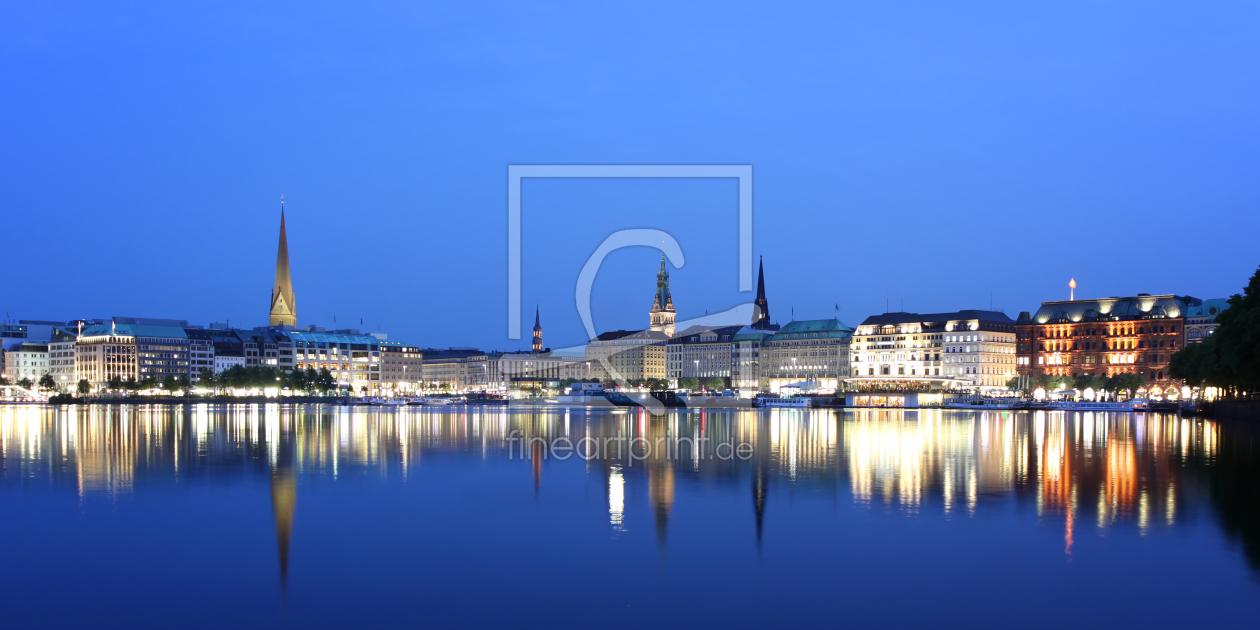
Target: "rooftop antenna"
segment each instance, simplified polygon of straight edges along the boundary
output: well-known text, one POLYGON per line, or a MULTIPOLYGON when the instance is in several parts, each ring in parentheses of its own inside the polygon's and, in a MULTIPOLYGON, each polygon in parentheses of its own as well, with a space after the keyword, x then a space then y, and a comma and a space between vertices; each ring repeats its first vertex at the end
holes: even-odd
POLYGON ((1077 285, 1073 277, 1069 282, 1070 294, 1070 301, 1074 301, 1074 290, 1077 285))

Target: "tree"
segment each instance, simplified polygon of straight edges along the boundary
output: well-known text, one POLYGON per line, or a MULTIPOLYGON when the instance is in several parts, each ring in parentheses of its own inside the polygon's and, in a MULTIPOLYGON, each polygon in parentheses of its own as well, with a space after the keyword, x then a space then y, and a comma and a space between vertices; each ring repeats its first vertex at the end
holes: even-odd
POLYGON ((173 374, 167 374, 163 379, 161 385, 161 389, 169 393, 173 392, 179 388, 179 382, 173 374))
POLYGON ((1096 391, 1101 391, 1106 389, 1106 379, 1087 374, 1083 374, 1075 378, 1075 387, 1080 390, 1093 389, 1096 391))
POLYGON ((713 391, 720 391, 725 389, 725 383, 723 379, 719 377, 710 377, 706 383, 706 389, 713 391))
POLYGON ((694 377, 684 377, 679 380, 679 387, 686 390, 695 391, 700 389, 700 383, 698 378, 694 377))
POLYGON ((35 385, 30 379, 25 377, 19 380, 17 384, 21 387, 25 389, 29 390, 35 385))
POLYGON ((38 380, 39 387, 45 390, 54 390, 57 385, 54 378, 52 377, 50 373, 46 373, 38 380))
MULTIPOLYGON (((327 368, 321 368, 318 373, 317 386, 320 391, 325 393, 327 392, 336 390, 338 385, 336 379, 327 368)), ((444 384, 444 388, 450 387, 444 384)))
POLYGON ((120 390, 124 388, 124 382, 122 378, 116 375, 109 378, 107 382, 107 389, 112 390, 120 390))
POLYGON ((650 391, 663 391, 669 389, 669 384, 666 379, 654 378, 646 378, 645 384, 650 391))
POLYGON ((133 377, 128 377, 123 383, 123 388, 129 391, 134 392, 139 391, 142 387, 142 382, 138 381, 133 377))
POLYGON ((84 396, 88 395, 91 391, 91 386, 90 382, 86 379, 81 379, 77 385, 77 392, 79 396, 84 396))
POLYGON ((1131 396, 1144 387, 1146 383, 1146 379, 1140 374, 1132 373, 1119 373, 1107 379, 1107 390, 1118 393, 1121 392, 1126 392, 1128 396, 1131 396))
POLYGON ((11 385, 11 384, 10 380, 6 377, 2 376, 0 376, 0 386, 4 386, 11 385))
POLYGON ((159 387, 159 383, 155 376, 150 375, 145 377, 139 382, 138 389, 147 390, 155 389, 159 387))
POLYGON ((1232 393, 1260 390, 1260 270, 1256 270, 1241 294, 1235 294, 1228 299, 1229 307, 1215 317, 1219 328, 1202 343, 1189 345, 1173 356, 1169 372, 1173 378, 1181 378, 1194 385, 1218 387, 1232 393))
POLYGON ((1020 390, 1020 377, 1012 377, 1005 382, 1005 387, 1010 390, 1020 390))

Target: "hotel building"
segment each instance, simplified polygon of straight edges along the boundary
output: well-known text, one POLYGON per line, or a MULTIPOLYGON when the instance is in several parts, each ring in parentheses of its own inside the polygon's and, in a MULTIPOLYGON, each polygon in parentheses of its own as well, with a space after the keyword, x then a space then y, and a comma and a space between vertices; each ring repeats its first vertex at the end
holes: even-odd
MULTIPOLYGON (((1136 373, 1144 376, 1152 393, 1157 394, 1171 386, 1180 385, 1169 377, 1168 369, 1172 355, 1185 345, 1188 315, 1206 303, 1202 300, 1187 296, 1139 294, 1133 297, 1114 297, 1102 299, 1045 302, 1035 314, 1021 313, 1017 323, 1018 337, 1018 371, 1021 376, 1064 375, 1112 376, 1122 373, 1136 373)), ((1201 332, 1210 323, 1193 324, 1201 332)), ((1210 313, 1205 313, 1194 320, 1207 319, 1210 313)))
POLYGON ((911 381, 936 382, 986 389, 1004 388, 1006 383, 1016 373, 1016 323, 999 311, 965 310, 951 313, 925 314, 897 312, 869 317, 859 325, 853 340, 853 382, 911 381))
POLYGON ((788 386, 816 392, 835 391, 850 374, 850 348, 853 330, 838 319, 794 321, 784 325, 765 340, 760 349, 760 375, 761 389, 776 393, 783 387, 788 386))

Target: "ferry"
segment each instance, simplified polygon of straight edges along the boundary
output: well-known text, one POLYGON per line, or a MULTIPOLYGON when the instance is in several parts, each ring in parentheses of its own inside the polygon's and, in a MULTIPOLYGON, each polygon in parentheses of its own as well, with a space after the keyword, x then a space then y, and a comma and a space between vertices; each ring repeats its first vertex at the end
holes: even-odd
POLYGON ((1046 403, 1045 409, 1049 410, 1078 411, 1112 411, 1117 412, 1146 411, 1150 402, 1146 399, 1133 399, 1122 402, 1106 401, 1059 401, 1046 403))
POLYGON ((798 409, 811 408, 811 398, 800 397, 784 398, 772 396, 764 396, 753 399, 753 407, 760 408, 794 408, 798 409))
POLYGON ((961 410, 1010 410, 1022 408, 1021 400, 1015 398, 980 398, 976 399, 955 399, 947 402, 942 406, 947 409, 961 410))

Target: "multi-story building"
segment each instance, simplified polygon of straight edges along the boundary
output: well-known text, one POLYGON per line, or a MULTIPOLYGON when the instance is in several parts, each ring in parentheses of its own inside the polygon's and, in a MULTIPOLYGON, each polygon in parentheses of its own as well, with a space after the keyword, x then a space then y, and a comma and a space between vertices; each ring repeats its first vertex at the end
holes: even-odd
POLYGON ((1185 315, 1185 344, 1193 344, 1202 342, 1212 335, 1218 326, 1217 316, 1230 307, 1227 299, 1218 298, 1205 300, 1201 304, 1189 306, 1185 315))
POLYGON ((619 330, 601 334, 589 342, 585 350, 585 358, 590 367, 589 377, 604 380, 615 380, 619 377, 627 381, 645 380, 649 378, 666 379, 666 345, 670 337, 663 331, 650 330, 636 331, 619 330))
POLYGON ((497 375, 499 368, 498 362, 503 353, 487 352, 473 348, 452 348, 445 349, 423 349, 424 381, 425 387, 431 389, 447 389, 454 392, 487 391, 501 389, 497 375))
POLYGON ((744 327, 732 338, 732 379, 731 386, 744 392, 754 392, 761 389, 761 355, 764 343, 775 333, 769 330, 754 329, 750 327, 744 327))
POLYGON ((380 377, 381 385, 397 391, 412 390, 416 384, 423 382, 423 363, 424 355, 417 346, 394 340, 379 339, 381 355, 380 377))
POLYGON ((954 385, 984 389, 1001 389, 1015 372, 1015 322, 1001 312, 980 310, 965 310, 951 313, 924 314, 897 312, 868 317, 858 328, 854 337, 853 368, 855 381, 879 381, 888 380, 950 382, 954 385))
POLYGON ((1100 299, 1045 302, 1035 314, 1021 313, 1016 324, 1018 338, 1017 367, 1019 374, 1033 378, 1044 375, 1077 375, 1112 376, 1122 373, 1142 374, 1148 383, 1148 390, 1155 395, 1180 384, 1169 377, 1168 369, 1172 355, 1186 344, 1186 321, 1193 308, 1204 305, 1204 300, 1187 296, 1139 294, 1133 297, 1115 297, 1100 299))
POLYGON ((565 354, 560 351, 553 352, 545 351, 537 353, 504 353, 493 357, 490 366, 491 379, 490 388, 505 391, 538 390, 548 388, 564 379, 588 379, 588 363, 585 356, 576 356, 565 354))
POLYGON ((135 342, 138 379, 153 378, 160 382, 169 377, 177 379, 189 376, 189 341, 184 328, 172 326, 154 326, 134 324, 125 324, 133 333, 135 342))
POLYGON ((88 380, 94 389, 104 387, 113 378, 124 380, 137 379, 137 351, 136 336, 130 325, 95 324, 83 330, 76 343, 76 367, 79 378, 88 380))
POLYGON ((811 392, 825 392, 839 389, 843 380, 850 375, 850 348, 853 330, 838 319, 793 321, 783 326, 764 341, 760 350, 760 373, 761 389, 776 393, 783 387, 788 386, 811 392))
POLYGON ((697 378, 703 386, 710 378, 721 378, 725 386, 732 386, 734 363, 735 337, 745 326, 714 327, 710 326, 693 326, 671 338, 666 345, 666 378, 676 387, 682 378, 697 378))
POLYGON ((4 376, 14 383, 25 378, 35 382, 49 371, 49 342, 37 341, 20 341, 9 346, 4 352, 4 376))
POLYGON ((75 347, 78 335, 59 329, 53 333, 48 345, 48 370, 61 390, 68 391, 74 391, 78 381, 77 371, 75 363, 75 347))
POLYGON ((197 328, 185 328, 189 343, 189 375, 191 382, 198 382, 204 372, 212 375, 218 372, 216 368, 215 345, 216 337, 223 331, 197 328))
MULTIPOLYGON (((312 327, 305 330, 282 333, 270 330, 259 349, 265 353, 273 353, 272 357, 263 355, 261 360, 275 360, 274 366, 280 369, 328 369, 341 386, 349 388, 358 393, 364 390, 373 391, 379 389, 381 380, 381 351, 380 342, 376 337, 351 329, 325 332, 322 328, 312 327), (282 354, 286 349, 292 356, 286 357, 282 354), (294 362, 290 365, 285 363, 286 358, 294 362)), ((250 347, 246 345, 246 359, 249 360, 250 347)))

